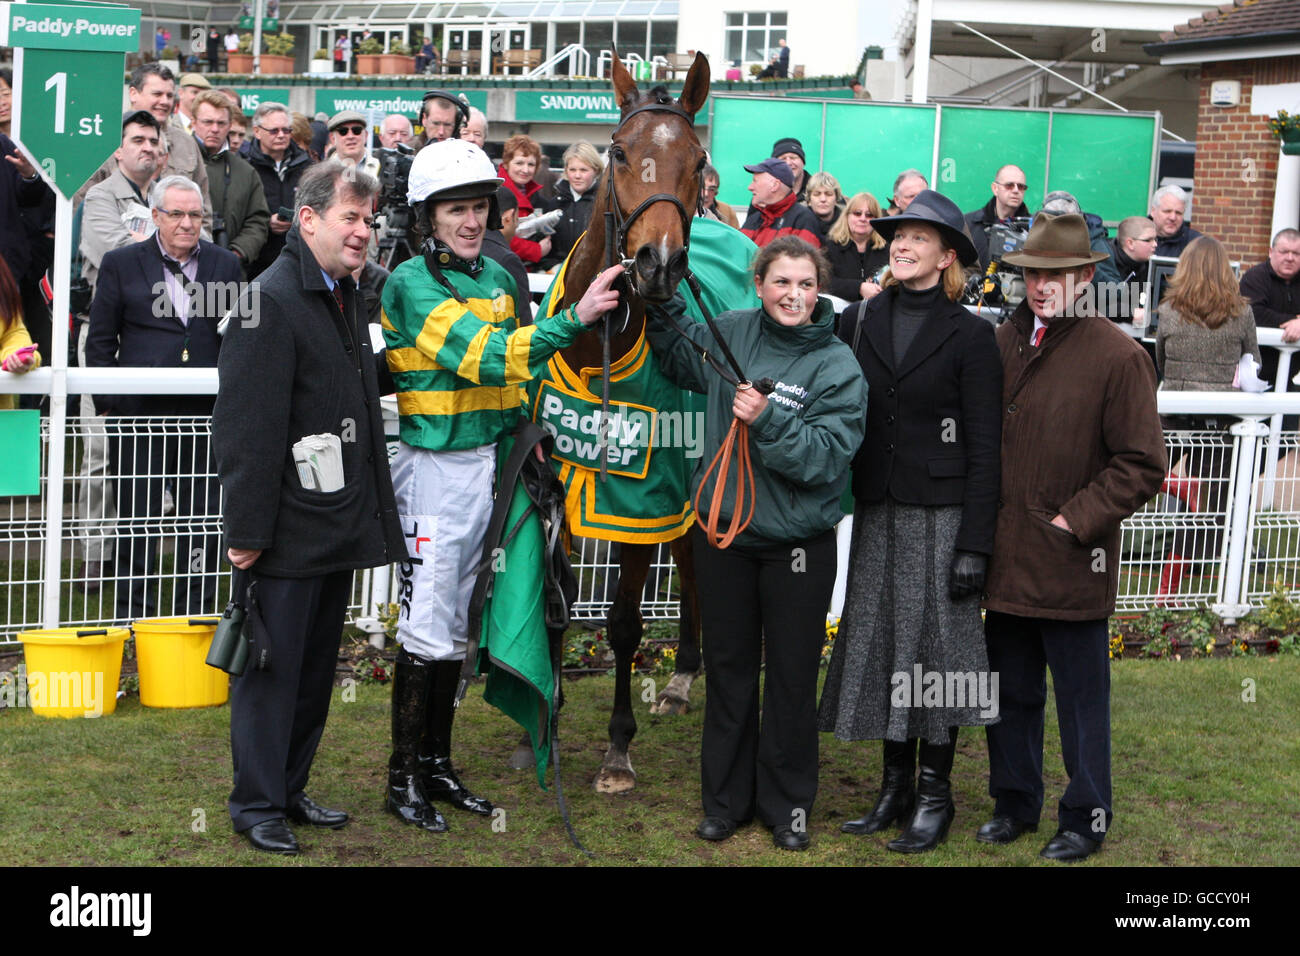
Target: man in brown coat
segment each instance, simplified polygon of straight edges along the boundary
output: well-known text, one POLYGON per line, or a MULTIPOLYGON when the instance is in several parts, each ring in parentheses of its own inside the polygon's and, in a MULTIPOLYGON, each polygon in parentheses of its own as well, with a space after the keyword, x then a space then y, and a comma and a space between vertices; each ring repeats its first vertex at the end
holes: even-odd
POLYGON ((1025 269, 1026 298, 996 334, 1004 366, 1001 499, 985 598, 989 668, 1000 676, 1000 722, 987 728, 994 816, 976 835, 982 843, 1008 843, 1036 827, 1044 798, 1042 762, 1046 666, 1052 671, 1065 767, 1070 780, 1058 808, 1058 832, 1040 853, 1045 859, 1078 860, 1098 850, 1112 819, 1110 764, 1108 617, 1114 610, 1120 555, 1120 523, 1157 493, 1166 470, 1166 455, 1157 409, 1154 371, 1143 349, 1104 316, 1094 315, 1089 284, 1102 253, 1091 251, 1087 227, 1082 216, 1039 214, 1022 249, 1004 260, 1025 269))

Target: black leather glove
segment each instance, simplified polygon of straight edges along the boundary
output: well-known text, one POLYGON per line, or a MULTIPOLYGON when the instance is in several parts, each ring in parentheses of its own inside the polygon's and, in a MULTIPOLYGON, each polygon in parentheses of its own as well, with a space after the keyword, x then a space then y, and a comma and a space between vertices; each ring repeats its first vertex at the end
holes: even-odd
POLYGON ((986 576, 988 559, 986 555, 962 551, 955 551, 950 572, 949 593, 950 599, 956 601, 972 595, 977 595, 983 592, 986 576))

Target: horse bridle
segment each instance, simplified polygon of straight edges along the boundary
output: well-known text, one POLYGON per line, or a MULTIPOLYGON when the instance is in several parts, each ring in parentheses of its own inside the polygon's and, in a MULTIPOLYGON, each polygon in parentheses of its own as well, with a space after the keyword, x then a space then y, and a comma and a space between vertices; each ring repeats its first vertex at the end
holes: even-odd
MULTIPOLYGON (((607 223, 606 268, 621 262, 627 272, 631 271, 632 260, 627 255, 626 242, 628 233, 637 220, 653 205, 660 202, 670 202, 676 209, 681 221, 684 249, 689 252, 690 229, 692 217, 676 194, 656 193, 643 200, 625 217, 622 212, 616 191, 614 171, 610 168, 607 178, 606 219, 607 223), (613 227, 611 236, 609 226, 611 222, 613 227)), ((663 112, 675 115, 685 120, 693 128, 695 118, 671 100, 660 99, 635 108, 622 118, 611 135, 611 147, 622 128, 635 116, 644 112, 663 112)))

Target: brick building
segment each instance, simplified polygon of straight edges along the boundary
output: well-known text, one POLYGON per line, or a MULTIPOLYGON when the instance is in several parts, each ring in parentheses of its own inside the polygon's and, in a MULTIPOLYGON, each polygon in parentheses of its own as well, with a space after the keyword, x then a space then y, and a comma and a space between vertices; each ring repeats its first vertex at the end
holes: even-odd
POLYGON ((1300 156, 1282 156, 1279 143, 1268 127, 1268 119, 1282 109, 1300 114, 1300 3, 1295 0, 1235 0, 1180 25, 1162 36, 1162 42, 1146 45, 1143 50, 1160 58, 1161 65, 1201 64, 1196 140, 1195 191, 1190 219, 1195 228, 1224 242, 1230 257, 1251 265, 1265 258, 1273 234, 1283 227, 1296 227, 1300 218, 1300 156))

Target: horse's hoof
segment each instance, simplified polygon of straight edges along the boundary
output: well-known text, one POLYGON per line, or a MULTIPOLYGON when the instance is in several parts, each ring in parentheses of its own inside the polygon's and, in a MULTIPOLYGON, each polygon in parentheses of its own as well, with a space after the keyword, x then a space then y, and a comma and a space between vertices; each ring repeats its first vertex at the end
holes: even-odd
POLYGON ((530 745, 523 745, 521 744, 512 754, 508 760, 507 764, 510 769, 517 770, 527 770, 535 768, 536 762, 534 753, 530 745))
POLYGON ((688 712, 690 689, 695 675, 680 673, 676 673, 670 680, 658 697, 655 703, 651 705, 650 712, 657 715, 682 716, 688 712))
POLYGON ((670 697, 666 691, 659 696, 656 702, 651 705, 649 712, 653 715, 681 716, 687 714, 689 707, 689 701, 676 697, 670 697))
POLYGON ((629 770, 610 768, 602 768, 598 774, 594 783, 594 789, 600 793, 615 794, 629 792, 635 788, 635 774, 629 770))
POLYGON ((622 793, 630 791, 635 787, 636 777, 629 758, 627 754, 608 751, 594 783, 595 791, 602 793, 622 793))

